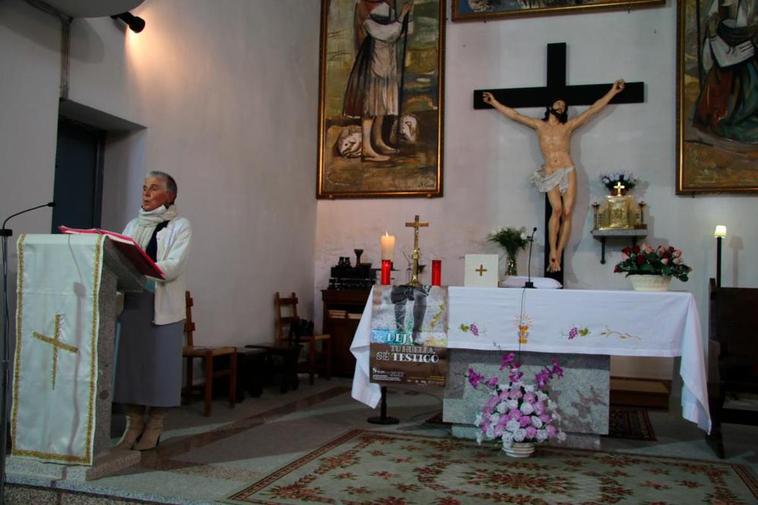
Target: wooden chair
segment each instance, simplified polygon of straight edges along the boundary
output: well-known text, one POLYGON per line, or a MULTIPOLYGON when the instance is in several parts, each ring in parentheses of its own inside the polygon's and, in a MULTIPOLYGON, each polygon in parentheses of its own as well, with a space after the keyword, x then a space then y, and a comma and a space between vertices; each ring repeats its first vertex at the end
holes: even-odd
POLYGON ((183 349, 183 356, 186 360, 186 385, 185 390, 189 399, 195 387, 202 387, 204 391, 204 416, 211 416, 213 386, 213 380, 220 377, 229 376, 229 397, 230 407, 234 408, 236 401, 237 357, 237 349, 231 346, 217 347, 202 347, 193 345, 193 334, 196 328, 192 315, 193 300, 189 291, 185 291, 186 311, 185 329, 186 343, 183 349), (205 375, 205 384, 194 386, 193 381, 193 363, 195 358, 202 358, 205 375), (214 369, 215 360, 220 357, 228 357, 229 367, 221 370, 214 369))
POLYGON ((284 298, 280 296, 279 292, 275 293, 275 336, 277 344, 289 343, 306 345, 307 355, 305 362, 301 363, 300 370, 309 374, 309 383, 313 385, 315 373, 321 372, 327 379, 331 378, 332 354, 331 336, 327 334, 317 335, 296 335, 295 326, 300 320, 297 309, 298 299, 295 293, 291 293, 290 297, 284 298), (320 341, 322 358, 319 364, 317 345, 320 341))
POLYGON ((721 426, 722 422, 729 423, 758 425, 758 411, 745 409, 725 408, 724 404, 728 393, 758 395, 758 322, 756 310, 758 306, 758 288, 725 288, 716 286, 714 279, 710 279, 710 300, 709 327, 710 347, 714 350, 709 357, 711 364, 711 375, 709 379, 709 404, 712 422, 711 434, 706 438, 709 444, 720 458, 724 458, 724 451, 721 426))

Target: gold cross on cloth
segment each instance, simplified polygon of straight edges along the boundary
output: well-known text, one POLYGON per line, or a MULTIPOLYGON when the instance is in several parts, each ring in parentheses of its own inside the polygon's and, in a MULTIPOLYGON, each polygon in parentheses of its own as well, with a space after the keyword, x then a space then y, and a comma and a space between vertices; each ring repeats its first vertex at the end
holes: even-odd
POLYGON ((620 181, 617 181, 617 184, 612 188, 615 189, 617 191, 617 195, 615 196, 622 196, 622 190, 626 188, 620 181))
POLYGON ((474 270, 479 273, 480 277, 482 277, 484 272, 489 271, 485 268, 484 268, 483 264, 480 264, 479 268, 474 270))
POLYGON ((61 314, 55 314, 54 319, 54 335, 52 338, 35 331, 31 333, 33 337, 45 343, 50 344, 53 348, 52 379, 52 389, 55 389, 57 372, 58 354, 59 350, 67 351, 75 355, 79 351, 78 347, 64 343, 60 341, 60 334, 61 324, 63 317, 61 314))

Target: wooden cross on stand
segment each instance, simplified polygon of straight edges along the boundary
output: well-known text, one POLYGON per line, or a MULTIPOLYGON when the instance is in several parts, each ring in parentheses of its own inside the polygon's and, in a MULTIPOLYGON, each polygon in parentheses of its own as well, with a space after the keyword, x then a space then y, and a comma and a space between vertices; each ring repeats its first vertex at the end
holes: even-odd
POLYGON ((482 277, 484 272, 489 271, 485 268, 484 268, 483 264, 480 264, 479 268, 474 270, 475 271, 479 273, 480 277, 482 277))
MULTIPOLYGON (((610 90, 612 83, 602 84, 566 85, 566 43, 552 43, 547 45, 547 84, 543 87, 474 90, 473 95, 474 109, 488 109, 493 107, 483 102, 483 92, 491 92, 497 100, 512 108, 539 107, 546 107, 556 100, 561 99, 565 100, 568 106, 591 105, 610 90)), ((610 103, 644 103, 644 82, 626 82, 624 90, 613 98, 610 103)), ((553 278, 563 283, 563 270, 556 272, 546 272, 549 265, 549 248, 545 246, 545 276, 553 278)), ((545 244, 549 244, 548 229, 548 220, 552 211, 546 194, 545 199, 545 244)), ((561 258, 561 265, 565 264, 561 258)))
POLYGON ((420 227, 429 227, 429 222, 421 222, 419 215, 415 215, 415 218, 413 222, 406 222, 404 226, 414 228, 414 248, 412 254, 412 275, 409 284, 412 286, 418 286, 419 284, 418 278, 419 262, 421 256, 419 246, 419 231, 420 227))

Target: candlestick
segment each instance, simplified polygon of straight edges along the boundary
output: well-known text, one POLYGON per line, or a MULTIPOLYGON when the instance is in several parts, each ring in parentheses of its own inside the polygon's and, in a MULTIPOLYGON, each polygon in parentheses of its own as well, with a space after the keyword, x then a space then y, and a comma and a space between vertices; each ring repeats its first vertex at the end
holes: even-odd
POLYGON ((394 235, 389 235, 386 231, 385 234, 380 237, 381 253, 381 260, 393 260, 394 255, 395 241, 396 239, 394 235))
POLYGON ((391 281, 391 275, 392 261, 388 259, 384 259, 381 263, 381 285, 390 285, 391 281))
POLYGON ((441 260, 435 259, 437 260, 432 260, 432 276, 431 284, 434 286, 441 286, 441 260))

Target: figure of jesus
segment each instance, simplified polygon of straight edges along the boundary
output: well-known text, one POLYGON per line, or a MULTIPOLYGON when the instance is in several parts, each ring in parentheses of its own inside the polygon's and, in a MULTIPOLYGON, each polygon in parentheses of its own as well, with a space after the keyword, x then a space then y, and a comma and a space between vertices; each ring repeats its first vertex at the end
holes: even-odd
POLYGON ((578 116, 568 119, 567 104, 563 99, 554 100, 548 105, 544 119, 528 117, 501 103, 489 92, 483 92, 483 100, 508 118, 536 130, 540 148, 544 159, 544 164, 530 178, 540 191, 547 194, 552 210, 548 223, 549 253, 550 264, 546 267, 548 272, 556 272, 561 270, 561 256, 570 236, 572 214, 576 196, 576 181, 575 166, 570 153, 570 146, 573 132, 606 107, 613 97, 624 89, 624 80, 618 79, 606 94, 578 116))

